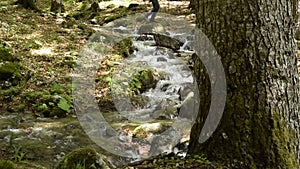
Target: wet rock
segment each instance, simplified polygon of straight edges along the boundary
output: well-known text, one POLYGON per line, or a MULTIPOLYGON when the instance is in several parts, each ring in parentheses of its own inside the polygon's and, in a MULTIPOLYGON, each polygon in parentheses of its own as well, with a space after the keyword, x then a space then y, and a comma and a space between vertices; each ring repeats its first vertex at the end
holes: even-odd
POLYGON ((164 153, 172 153, 173 151, 173 147, 179 143, 181 137, 179 132, 174 128, 170 128, 160 135, 154 137, 152 142, 151 143, 150 155, 153 156, 155 156, 164 153))
POLYGON ((167 90, 171 84, 172 83, 164 83, 161 88, 161 90, 165 92, 166 90, 167 92, 167 90))
POLYGON ((154 34, 154 39, 156 43, 157 46, 161 46, 169 48, 175 50, 179 50, 180 48, 183 44, 183 42, 179 41, 179 40, 165 35, 159 34, 154 34))
POLYGON ((128 57, 134 52, 135 48, 133 45, 133 42, 131 37, 126 37, 128 38, 125 38, 119 42, 113 47, 116 52, 120 55, 126 58, 127 57, 128 57))
POLYGON ((94 168, 109 169, 109 168, 102 159, 97 153, 94 149, 88 148, 79 148, 70 153, 63 158, 55 168, 56 169, 67 169, 83 167, 86 168, 94 168))
POLYGON ((138 41, 149 41, 154 40, 152 36, 144 35, 142 35, 138 37, 135 39, 138 41))
POLYGON ((155 119, 165 120, 166 119, 173 119, 178 116, 178 109, 176 105, 174 105, 176 104, 170 101, 165 101, 167 100, 163 101, 161 101, 163 102, 159 104, 155 109, 150 116, 151 117, 155 119))
POLYGON ((157 60, 157 62, 167 62, 167 59, 163 57, 158 57, 157 60))
POLYGON ((147 34, 160 33, 164 33, 166 32, 164 26, 161 24, 159 23, 152 22, 144 24, 139 28, 138 33, 139 34, 147 34))
POLYGON ((137 89, 135 89, 132 90, 137 90, 141 93, 142 93, 150 89, 155 87, 159 79, 158 78, 157 74, 155 70, 151 68, 148 68, 137 72, 134 76, 134 77, 131 81, 131 86, 132 86, 137 89))
POLYGON ((140 5, 136 3, 131 3, 128 7, 127 9, 132 10, 135 8, 136 8, 140 5))
POLYGON ((166 128, 166 126, 161 123, 145 123, 147 124, 143 124, 137 127, 133 130, 133 137, 138 138, 144 139, 149 138, 154 134, 163 132, 166 128))

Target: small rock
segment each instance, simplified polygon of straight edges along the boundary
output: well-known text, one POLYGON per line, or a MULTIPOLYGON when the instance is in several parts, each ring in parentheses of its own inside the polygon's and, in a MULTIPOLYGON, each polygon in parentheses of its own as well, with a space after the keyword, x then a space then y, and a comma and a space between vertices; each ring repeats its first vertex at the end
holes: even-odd
POLYGON ((152 36, 144 35, 142 35, 138 37, 135 39, 138 41, 149 41, 154 40, 152 36))
POLYGON ((137 138, 142 138, 142 139, 146 138, 150 138, 148 137, 150 136, 154 133, 158 133, 162 132, 165 128, 161 123, 145 123, 147 124, 143 124, 135 128, 133 132, 133 136, 137 138))
POLYGON ((167 62, 167 59, 163 57, 158 57, 157 60, 157 62, 167 62))
POLYGON ((127 9, 133 9, 139 6, 139 4, 135 3, 131 3, 128 7, 127 9))

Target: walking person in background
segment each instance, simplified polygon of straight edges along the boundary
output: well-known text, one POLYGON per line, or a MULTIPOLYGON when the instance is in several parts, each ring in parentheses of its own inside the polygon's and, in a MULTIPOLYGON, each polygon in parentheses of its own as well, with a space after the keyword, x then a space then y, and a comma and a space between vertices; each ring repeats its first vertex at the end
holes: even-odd
POLYGON ((147 12, 145 16, 145 20, 148 20, 148 18, 151 14, 151 17, 149 21, 151 22, 155 22, 155 18, 157 13, 159 10, 160 6, 158 0, 150 0, 148 1, 153 3, 152 4, 153 8, 148 12, 147 12))

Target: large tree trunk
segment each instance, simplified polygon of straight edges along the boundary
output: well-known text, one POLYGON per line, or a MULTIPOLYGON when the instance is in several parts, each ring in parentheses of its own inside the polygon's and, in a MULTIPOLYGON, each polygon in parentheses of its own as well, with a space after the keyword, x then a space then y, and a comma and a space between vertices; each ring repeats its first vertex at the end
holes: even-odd
POLYGON ((195 75, 198 80, 200 92, 200 112, 192 129, 189 153, 194 154, 205 153, 210 160, 219 160, 238 168, 299 168, 299 161, 300 157, 299 150, 299 103, 297 61, 294 38, 293 6, 292 1, 284 0, 266 0, 262 1, 254 0, 192 0, 197 16, 197 25, 207 36, 215 47, 221 57, 227 79, 227 96, 225 110, 221 121, 217 129, 207 141, 200 145, 199 140, 200 132, 204 125, 210 105, 211 87, 207 76, 200 60, 196 58, 195 75))

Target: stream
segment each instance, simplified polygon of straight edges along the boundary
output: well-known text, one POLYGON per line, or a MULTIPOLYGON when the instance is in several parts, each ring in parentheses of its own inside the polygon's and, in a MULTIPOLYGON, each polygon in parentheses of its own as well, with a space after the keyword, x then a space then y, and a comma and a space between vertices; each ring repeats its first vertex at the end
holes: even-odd
MULTIPOLYGON (((0 118, 0 124, 4 124, 0 127, 0 144, 1 152, 12 153, 15 161, 30 160, 51 168, 69 152, 76 148, 90 146, 105 154, 104 150, 112 154, 122 156, 126 158, 125 162, 112 155, 111 162, 117 165, 149 158, 164 153, 175 153, 184 157, 191 127, 197 114, 199 104, 197 85, 194 80, 193 75, 188 63, 192 54, 192 33, 194 26, 182 18, 164 14, 160 14, 157 18, 157 23, 148 23, 140 20, 144 15, 135 15, 122 18, 110 23, 103 27, 95 27, 99 32, 92 36, 83 54, 89 58, 82 57, 79 61, 81 66, 74 72, 73 84, 76 85, 74 93, 76 115, 70 115, 65 118, 51 118, 36 117, 31 111, 21 115, 17 113, 4 113, 0 118), (99 62, 111 46, 125 37, 133 37, 133 44, 137 50, 121 64, 113 78, 117 79, 113 85, 112 91, 116 91, 120 88, 125 91, 128 86, 128 81, 131 77, 123 79, 118 78, 120 74, 129 71, 137 72, 131 67, 151 67, 159 74, 164 75, 156 82, 156 86, 142 93, 137 97, 147 101, 139 106, 133 106, 131 99, 128 95, 121 95, 113 92, 113 100, 118 111, 100 113, 101 109, 96 103, 94 95, 95 85, 94 76, 99 62), (166 47, 156 46, 152 35, 142 35, 138 33, 142 27, 150 28, 155 33, 160 33, 184 42, 179 50, 175 51, 166 47), (101 40, 95 43, 92 39, 96 37, 101 40), (141 41, 139 37, 147 37, 141 41)), ((34 164, 27 163, 34 168, 34 164)))
POLYGON ((76 72, 77 76, 73 79, 73 83, 77 85, 74 93, 77 116, 84 130, 94 142, 107 151, 117 155, 136 160, 144 159, 164 153, 170 153, 176 151, 175 155, 182 150, 173 147, 177 145, 186 143, 189 138, 189 133, 192 125, 197 115, 199 104, 199 96, 196 84, 191 70, 188 65, 191 59, 193 44, 193 25, 185 21, 181 18, 162 14, 158 17, 157 22, 149 23, 142 20, 143 16, 139 14, 125 17, 110 23, 101 28, 91 37, 89 42, 83 52, 83 57, 76 72), (133 39, 134 52, 121 63, 117 63, 117 70, 114 74, 111 81, 111 88, 113 99, 117 112, 111 112, 101 113, 101 109, 94 102, 93 94, 95 86, 94 81, 94 75, 99 67, 93 63, 99 63, 103 57, 109 54, 111 47, 129 37, 133 39), (146 67, 154 69, 156 73, 161 76, 155 85, 149 89, 136 96, 132 97, 128 91, 136 74, 140 74, 140 69, 146 67), (178 49, 174 49, 174 39, 179 40, 181 45, 178 49), (161 37, 156 34, 162 34, 166 40, 159 40, 154 38, 161 37), (141 104, 134 102, 144 102, 141 104), (156 44, 164 44, 159 46, 156 44))

